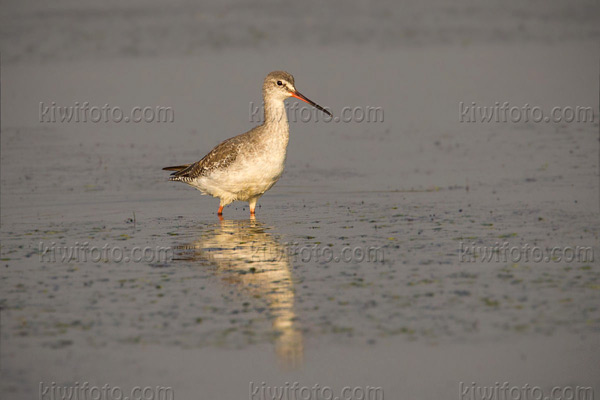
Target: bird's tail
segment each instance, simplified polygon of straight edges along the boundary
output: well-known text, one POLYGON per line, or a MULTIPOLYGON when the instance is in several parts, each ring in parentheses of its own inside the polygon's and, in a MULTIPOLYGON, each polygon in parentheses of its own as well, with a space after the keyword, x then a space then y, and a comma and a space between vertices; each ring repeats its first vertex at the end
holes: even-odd
POLYGON ((163 170, 170 171, 180 171, 188 167, 189 167, 190 164, 185 165, 173 166, 168 167, 164 167, 163 170))

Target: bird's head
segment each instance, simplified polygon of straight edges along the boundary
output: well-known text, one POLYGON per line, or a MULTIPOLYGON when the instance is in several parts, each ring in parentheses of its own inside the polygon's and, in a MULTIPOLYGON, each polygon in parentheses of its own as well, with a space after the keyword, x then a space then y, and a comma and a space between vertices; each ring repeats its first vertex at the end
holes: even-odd
POLYGON ((271 98, 273 99, 284 100, 290 97, 294 97, 303 101, 317 108, 330 116, 333 116, 330 112, 306 97, 299 92, 295 87, 294 79, 292 75, 284 71, 273 71, 267 75, 264 82, 263 89, 265 100, 271 98))

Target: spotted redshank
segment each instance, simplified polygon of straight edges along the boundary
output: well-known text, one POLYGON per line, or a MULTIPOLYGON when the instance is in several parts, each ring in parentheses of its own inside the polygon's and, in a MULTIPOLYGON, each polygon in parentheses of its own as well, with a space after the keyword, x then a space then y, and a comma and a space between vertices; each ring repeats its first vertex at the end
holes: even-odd
POLYGON ((254 217, 257 200, 278 181, 283 172, 289 138, 289 125, 284 100, 290 97, 295 97, 313 106, 331 116, 330 112, 309 99, 296 90, 293 75, 283 71, 275 71, 268 74, 264 81, 262 90, 264 103, 264 122, 250 131, 228 139, 219 144, 203 158, 196 163, 162 168, 173 172, 169 180, 183 182, 200 190, 202 194, 207 194, 221 199, 217 215, 222 216, 223 208, 236 200, 249 202, 250 215, 254 217))

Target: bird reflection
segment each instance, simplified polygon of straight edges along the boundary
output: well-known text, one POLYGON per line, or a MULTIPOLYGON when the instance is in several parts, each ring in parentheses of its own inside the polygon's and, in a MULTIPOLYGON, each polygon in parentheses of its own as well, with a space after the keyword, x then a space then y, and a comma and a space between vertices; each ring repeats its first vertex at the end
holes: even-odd
POLYGON ((285 245, 281 243, 272 235, 268 233, 269 227, 253 218, 249 220, 223 220, 203 231, 200 237, 190 244, 176 247, 177 258, 183 260, 209 262, 217 266, 216 275, 221 276, 223 280, 251 298, 261 298, 266 300, 270 315, 273 319, 272 327, 276 336, 275 347, 278 358, 284 367, 292 369, 301 365, 303 357, 303 341, 302 334, 295 320, 293 279, 291 272, 290 258, 285 245))

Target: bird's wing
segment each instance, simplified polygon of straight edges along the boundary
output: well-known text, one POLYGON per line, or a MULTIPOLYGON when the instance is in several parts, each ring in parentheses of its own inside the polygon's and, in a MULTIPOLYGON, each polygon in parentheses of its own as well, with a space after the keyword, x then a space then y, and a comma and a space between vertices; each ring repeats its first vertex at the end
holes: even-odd
POLYGON ((169 180, 188 182, 205 175, 216 169, 226 168, 235 161, 239 154, 244 141, 242 138, 243 134, 227 139, 218 145, 203 158, 199 161, 188 166, 184 169, 174 172, 169 180))

